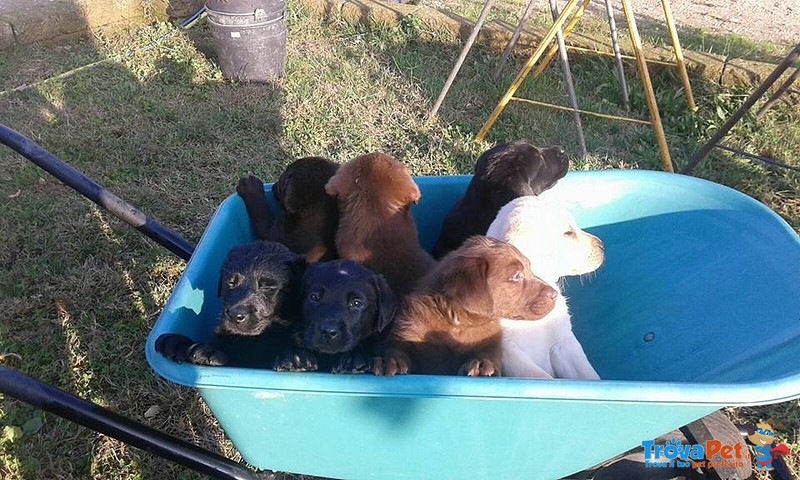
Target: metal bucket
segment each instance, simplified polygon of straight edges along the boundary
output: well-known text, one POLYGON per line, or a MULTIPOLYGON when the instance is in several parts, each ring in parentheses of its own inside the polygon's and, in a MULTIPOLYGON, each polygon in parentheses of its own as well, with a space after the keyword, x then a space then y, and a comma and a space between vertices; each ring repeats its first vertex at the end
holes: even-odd
POLYGON ((208 15, 207 19, 210 24, 220 67, 225 78, 236 81, 249 82, 271 82, 281 77, 284 73, 287 29, 286 24, 286 0, 209 0, 206 5, 208 15))

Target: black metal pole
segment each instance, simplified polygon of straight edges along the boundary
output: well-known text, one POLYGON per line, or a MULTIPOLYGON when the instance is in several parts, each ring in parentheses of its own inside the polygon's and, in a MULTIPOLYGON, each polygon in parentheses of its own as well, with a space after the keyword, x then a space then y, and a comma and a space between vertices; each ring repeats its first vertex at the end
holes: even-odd
POLYGON ((768 100, 759 110, 756 115, 759 118, 763 116, 774 104, 791 86, 800 76, 800 68, 796 68, 794 72, 775 92, 768 100))
POLYGON ((11 148, 55 177, 68 186, 122 220, 184 260, 188 260, 193 252, 194 246, 176 234, 101 186, 18 132, 0 124, 0 142, 11 148))
POLYGON ((100 406, 72 395, 57 388, 43 383, 5 366, 0 366, 0 392, 39 408, 126 443, 215 478, 237 480, 261 480, 275 477, 271 472, 259 473, 229 459, 195 445, 170 436, 127 418, 100 406))
POLYGON ((770 74, 746 100, 742 106, 737 109, 720 129, 696 152, 682 172, 682 173, 687 174, 691 173, 698 163, 704 159, 709 153, 730 130, 752 107, 763 95, 800 56, 800 44, 798 44, 787 56, 770 74))

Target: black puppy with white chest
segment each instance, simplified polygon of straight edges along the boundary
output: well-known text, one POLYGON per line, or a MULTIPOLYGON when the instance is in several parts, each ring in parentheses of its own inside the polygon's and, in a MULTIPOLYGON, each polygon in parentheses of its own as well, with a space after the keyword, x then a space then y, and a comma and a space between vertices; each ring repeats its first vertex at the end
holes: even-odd
POLYGON ((163 334, 156 342, 156 350, 175 361, 207 365, 225 365, 271 367, 277 352, 291 343, 291 336, 299 321, 300 282, 305 268, 305 260, 300 256, 289 251, 287 247, 276 242, 257 241, 233 248, 228 254, 221 269, 217 293, 222 303, 213 343, 209 344, 196 342, 186 336, 175 334, 163 334))
POLYGON ((349 260, 338 260, 309 265, 302 281, 304 298, 302 308, 303 330, 297 334, 297 340, 301 347, 292 358, 284 358, 282 370, 293 371, 321 370, 336 373, 357 373, 369 371, 369 361, 374 344, 393 319, 398 306, 398 299, 384 278, 359 264, 349 260))
POLYGON ((539 148, 522 141, 516 141, 511 143, 498 145, 481 154, 476 162, 474 173, 465 193, 451 210, 443 223, 441 232, 432 252, 433 256, 438 259, 461 246, 466 239, 474 235, 484 235, 499 211, 505 204, 518 197, 528 195, 538 195, 553 186, 557 181, 565 176, 568 170, 568 159, 562 147, 558 146, 539 148))

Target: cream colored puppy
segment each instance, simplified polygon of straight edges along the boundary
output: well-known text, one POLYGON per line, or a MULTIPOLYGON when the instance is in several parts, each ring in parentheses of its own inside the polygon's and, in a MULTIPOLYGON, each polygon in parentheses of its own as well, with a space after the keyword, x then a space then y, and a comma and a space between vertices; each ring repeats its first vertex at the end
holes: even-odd
POLYGON ((573 215, 558 200, 549 198, 546 192, 539 196, 524 196, 511 201, 502 208, 485 235, 511 243, 530 259, 532 272, 555 288, 559 292, 554 310, 540 320, 502 320, 503 342, 502 360, 504 376, 519 377, 599 379, 598 375, 588 360, 582 347, 573 333, 567 301, 557 282, 563 276, 587 274, 594 271, 602 264, 604 257, 603 244, 598 238, 581 230, 576 224, 573 215))

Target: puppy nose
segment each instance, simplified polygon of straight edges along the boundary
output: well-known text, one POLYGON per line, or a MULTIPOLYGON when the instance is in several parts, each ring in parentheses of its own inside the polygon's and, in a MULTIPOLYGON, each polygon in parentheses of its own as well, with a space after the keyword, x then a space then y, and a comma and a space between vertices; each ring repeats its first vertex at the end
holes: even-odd
POLYGON ((243 322, 246 318, 246 314, 238 309, 226 307, 224 311, 224 315, 228 318, 232 319, 239 323, 243 322))

